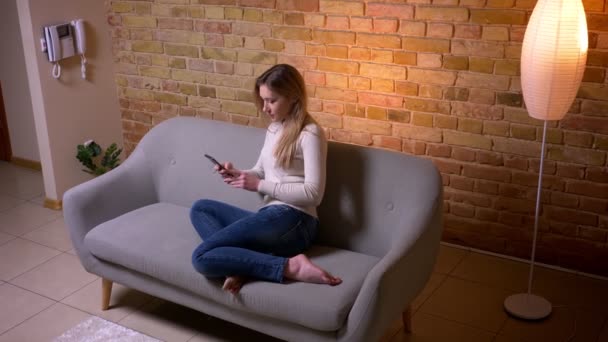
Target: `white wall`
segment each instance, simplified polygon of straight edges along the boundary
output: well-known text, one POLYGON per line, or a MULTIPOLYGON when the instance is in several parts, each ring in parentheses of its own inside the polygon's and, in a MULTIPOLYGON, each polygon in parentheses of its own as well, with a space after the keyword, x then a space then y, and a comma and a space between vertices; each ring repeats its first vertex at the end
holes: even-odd
POLYGON ((47 199, 61 200, 63 193, 73 186, 91 178, 82 171, 82 167, 75 157, 77 145, 89 139, 93 139, 105 147, 114 142, 123 146, 120 113, 114 80, 112 48, 104 1, 94 0, 18 0, 19 19, 26 59, 27 71, 38 140, 47 199), (60 80, 54 79, 51 75, 52 65, 38 47, 43 25, 69 21, 76 18, 84 18, 87 38, 88 80, 80 79, 80 60, 77 56, 61 61, 62 73, 60 80))
POLYGON ((33 161, 40 161, 31 98, 27 80, 25 61, 16 2, 18 0, 1 0, 0 5, 0 29, 2 33, 4 45, 0 53, 0 77, 9 131, 12 152, 12 156, 33 161))

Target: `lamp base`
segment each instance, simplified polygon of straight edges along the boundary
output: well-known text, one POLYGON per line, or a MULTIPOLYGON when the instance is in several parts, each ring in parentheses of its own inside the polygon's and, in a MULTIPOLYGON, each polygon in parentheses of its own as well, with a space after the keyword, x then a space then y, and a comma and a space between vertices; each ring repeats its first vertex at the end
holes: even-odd
POLYGON ((542 319, 550 315, 552 311, 552 306, 550 302, 544 298, 539 296, 527 293, 521 293, 512 295, 506 298, 504 302, 504 308, 509 314, 515 317, 528 320, 537 320, 542 319))

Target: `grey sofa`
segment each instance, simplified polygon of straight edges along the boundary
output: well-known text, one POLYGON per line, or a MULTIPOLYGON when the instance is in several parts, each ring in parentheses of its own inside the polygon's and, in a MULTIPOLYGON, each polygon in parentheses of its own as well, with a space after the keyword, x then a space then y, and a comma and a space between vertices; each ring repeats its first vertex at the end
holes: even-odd
POLYGON ((122 165, 108 173, 70 189, 64 196, 64 217, 75 249, 83 266, 87 271, 102 277, 103 307, 107 309, 113 282, 186 306, 219 318, 289 341, 376 341, 402 312, 408 326, 408 306, 425 285, 432 271, 438 249, 442 223, 442 181, 431 161, 389 151, 333 142, 329 142, 325 198, 319 208, 320 234, 313 248, 307 253, 313 261, 343 279, 343 284, 334 287, 297 282, 279 284, 257 281, 247 282, 236 298, 221 289, 222 279, 208 279, 196 272, 191 264, 191 253, 201 241, 189 222, 189 208, 198 198, 212 198, 253 210, 261 204, 259 194, 227 187, 202 154, 208 153, 221 160, 232 160, 237 167, 247 168, 255 164, 266 130, 195 118, 178 117, 165 121, 152 129, 122 165))

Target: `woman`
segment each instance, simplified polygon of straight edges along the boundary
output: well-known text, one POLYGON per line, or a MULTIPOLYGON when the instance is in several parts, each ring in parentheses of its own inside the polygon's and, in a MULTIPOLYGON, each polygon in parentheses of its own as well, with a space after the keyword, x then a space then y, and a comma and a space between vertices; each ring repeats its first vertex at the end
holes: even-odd
POLYGON ((341 280, 314 264, 302 253, 310 246, 316 235, 319 223, 316 210, 322 199, 325 186, 327 143, 323 131, 307 112, 307 98, 305 85, 302 77, 294 67, 284 64, 280 64, 272 67, 256 79, 254 94, 258 108, 271 118, 271 122, 267 130, 264 144, 257 162, 251 170, 238 170, 230 163, 225 163, 223 168, 216 167, 226 183, 236 188, 258 192, 264 195, 264 206, 256 212, 251 212, 217 201, 205 199, 197 201, 193 206, 190 216, 193 225, 204 241, 193 252, 192 261, 196 270, 207 277, 227 277, 222 288, 234 294, 238 293, 246 277, 282 283, 284 279, 332 285, 340 284, 341 280))

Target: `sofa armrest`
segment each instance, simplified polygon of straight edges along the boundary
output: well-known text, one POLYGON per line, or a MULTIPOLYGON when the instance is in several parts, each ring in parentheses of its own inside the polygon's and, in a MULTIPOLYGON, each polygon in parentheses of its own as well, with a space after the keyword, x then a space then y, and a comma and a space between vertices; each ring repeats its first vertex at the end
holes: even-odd
POLYGON ((376 341, 423 289, 431 275, 438 252, 442 229, 442 190, 440 189, 433 206, 425 215, 421 215, 415 224, 407 228, 421 232, 414 240, 395 236, 393 244, 388 252, 369 273, 351 310, 344 328, 338 334, 338 339, 345 341, 376 341))
POLYGON ((120 166, 103 175, 69 189, 63 196, 63 210, 65 222, 69 232, 72 243, 83 265, 87 271, 94 273, 95 266, 99 263, 98 259, 91 254, 84 244, 84 238, 89 231, 98 225, 135 209, 157 202, 157 197, 152 175, 152 170, 146 166, 144 153, 142 149, 136 149, 134 153, 120 166))

